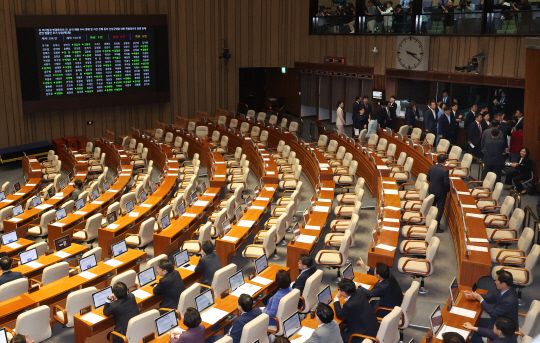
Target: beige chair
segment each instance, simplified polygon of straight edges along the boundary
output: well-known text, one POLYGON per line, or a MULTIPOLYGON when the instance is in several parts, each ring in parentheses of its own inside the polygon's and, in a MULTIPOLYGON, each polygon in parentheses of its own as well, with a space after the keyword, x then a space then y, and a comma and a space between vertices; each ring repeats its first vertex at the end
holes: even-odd
POLYGON ((112 286, 119 282, 121 282, 125 284, 128 288, 129 289, 136 285, 136 281, 137 273, 133 270, 128 270, 115 276, 111 279, 109 285, 112 286))
POLYGON ((127 212, 126 206, 131 200, 135 205, 136 200, 136 196, 134 192, 130 193, 127 193, 121 196, 120 201, 120 210, 121 214, 125 215, 127 212))
POLYGON ((417 311, 417 301, 419 292, 420 284, 418 281, 413 281, 408 290, 404 294, 401 306, 402 312, 402 320, 399 326, 400 336, 400 342, 403 341, 403 332, 412 322, 416 315, 417 311))
POLYGON ((74 327, 74 315, 79 314, 81 309, 89 306, 93 306, 92 294, 98 291, 95 287, 85 287, 85 288, 71 292, 68 294, 66 302, 65 309, 59 305, 54 305, 53 312, 53 318, 60 323, 65 327, 74 327))
POLYGON ((360 130, 358 137, 356 135, 352 137, 356 137, 357 140, 360 146, 365 146, 367 143, 366 137, 367 135, 367 129, 364 129, 360 130))
POLYGON ((167 132, 165 136, 164 144, 170 148, 172 145, 172 141, 173 143, 174 136, 172 132, 167 132))
POLYGON ((146 166, 147 162, 148 150, 147 148, 144 148, 141 154, 141 155, 132 156, 130 164, 133 165, 134 168, 137 168, 146 166))
POLYGON ((273 334, 276 336, 280 336, 284 334, 284 329, 283 322, 289 317, 297 311, 298 304, 300 296, 300 292, 298 289, 294 289, 286 295, 280 300, 276 314, 276 317, 270 317, 275 320, 278 325, 269 325, 267 332, 273 334))
POLYGON ((232 129, 236 130, 238 126, 238 120, 236 119, 231 119, 229 124, 229 128, 232 129))
POLYGON ((323 249, 318 252, 315 258, 315 262, 320 265, 324 265, 328 267, 333 269, 337 269, 337 277, 332 280, 337 283, 340 279, 340 268, 346 264, 348 259, 351 233, 346 230, 341 240, 341 243, 338 250, 326 250, 326 243, 323 249))
POLYGON ((377 148, 377 144, 379 139, 379 136, 376 134, 371 134, 367 142, 366 148, 369 150, 374 150, 377 148))
POLYGON ((389 144, 387 149, 385 153, 378 154, 381 158, 382 161, 386 163, 387 162, 393 161, 395 160, 396 146, 394 143, 390 143, 392 144, 389 144))
POLYGON ((0 302, 16 297, 20 295, 28 292, 28 288, 29 284, 27 279, 24 277, 8 282, 7 282, 0 286, 0 302))
MULTIPOLYGON (((7 206, 2 209, 0 209, 0 232, 3 232, 4 230, 4 220, 6 220, 8 218, 12 217, 13 213, 13 207, 15 206, 7 206)), ((54 210, 53 213, 55 212, 54 210)))
POLYGON ((102 153, 99 161, 89 161, 88 170, 89 172, 96 173, 102 173, 105 167, 105 163, 106 153, 102 153))
POLYGON ((351 343, 355 337, 366 339, 363 341, 370 341, 380 343, 395 343, 399 341, 400 337, 399 331, 399 327, 400 321, 402 317, 402 311, 401 307, 396 306, 393 310, 382 319, 378 332, 376 337, 372 337, 360 334, 352 334, 348 342, 346 343, 351 343))
POLYGON ((305 314, 309 313, 318 303, 317 295, 319 291, 321 285, 323 273, 322 269, 317 271, 307 279, 301 296, 300 297, 301 303, 302 301, 302 306, 299 310, 300 313, 305 314))
MULTIPOLYGON (((212 292, 215 300, 216 299, 221 296, 221 295, 225 290, 229 289, 229 284, 228 280, 230 276, 231 276, 237 272, 237 267, 235 263, 231 263, 226 266, 220 269, 215 272, 211 287, 212 292)), ((209 286, 200 285, 207 288, 209 286)))
POLYGON ((125 336, 113 330, 111 333, 109 342, 113 342, 114 336, 118 337, 126 342, 131 343, 138 343, 142 341, 144 337, 148 335, 148 334, 155 333, 157 337, 157 331, 155 321, 160 315, 159 310, 153 309, 138 315, 130 319, 128 323, 126 334, 125 336))
POLYGON ((360 214, 360 213, 353 212, 355 207, 355 204, 362 201, 364 195, 364 191, 363 189, 359 189, 354 198, 354 202, 346 203, 338 202, 337 206, 334 209, 334 214, 338 217, 350 217, 353 213, 360 214))
POLYGON ((220 135, 220 131, 216 130, 215 129, 212 133, 211 140, 210 138, 210 143, 214 148, 218 146, 219 146, 221 134, 220 135))
POLYGON ((162 254, 160 255, 155 257, 151 259, 147 260, 146 264, 144 268, 140 270, 144 270, 149 268, 153 268, 156 275, 157 275, 157 267, 160 261, 168 258, 166 254, 162 254))
POLYGON ((121 215, 120 208, 120 202, 116 201, 107 207, 107 209, 106 214, 102 219, 102 224, 101 222, 102 227, 103 227, 107 226, 108 222, 107 223, 106 215, 111 213, 115 212, 118 219, 121 215))
POLYGON ((288 122, 287 118, 282 118, 280 125, 280 126, 282 129, 286 129, 287 127, 287 122, 288 122))
POLYGON ((505 223, 498 220, 499 219, 506 219, 510 218, 511 213, 514 207, 515 199, 511 196, 506 196, 504 201, 501 206, 494 206, 488 207, 495 212, 498 208, 500 213, 492 213, 484 214, 484 223, 488 226, 504 226, 505 223))
POLYGON ((502 192, 504 186, 502 182, 497 182, 494 187, 493 191, 490 195, 490 197, 486 198, 485 197, 476 199, 477 206, 479 210, 483 213, 493 212, 498 208, 493 206, 498 206, 502 192))
POLYGON ((240 133, 245 136, 249 137, 250 133, 249 132, 250 127, 250 123, 246 122, 243 122, 240 127, 240 133))
POLYGON ((405 152, 401 152, 398 157, 398 159, 394 161, 390 161, 386 162, 387 166, 389 167, 391 172, 398 172, 402 170, 406 161, 407 157, 407 155, 405 152))
POLYGON ((263 240, 262 244, 255 244, 247 245, 242 253, 243 258, 248 258, 255 259, 265 254, 268 259, 275 252, 276 248, 276 238, 277 228, 270 228, 266 233, 263 240))
POLYGON ((456 145, 454 145, 448 154, 447 158, 445 162, 447 166, 453 167, 460 166, 460 160, 462 153, 462 148, 456 145))
POLYGON ((349 167, 348 173, 339 174, 334 176, 333 179, 336 183, 336 186, 341 186, 341 187, 354 184, 355 182, 356 173, 358 165, 357 161, 353 160, 350 166, 349 167))
POLYGON ((326 152, 327 149, 328 137, 327 135, 322 134, 318 136, 318 141, 314 143, 311 143, 317 150, 323 153, 326 152))
POLYGON ((523 264, 533 243, 534 237, 534 230, 528 227, 523 230, 523 231, 519 239, 502 239, 496 242, 495 246, 490 249, 491 259, 493 263, 498 263, 501 265, 513 264, 514 265, 519 265, 523 264), (508 249, 508 247, 499 248, 499 245, 507 245, 517 242, 517 249, 508 249))
POLYGON ((449 175, 452 176, 457 176, 463 178, 468 178, 470 175, 470 170, 473 159, 472 155, 468 153, 466 153, 465 155, 464 153, 462 160, 458 163, 454 163, 458 166, 456 166, 450 170, 449 175))
POLYGON ((429 226, 426 231, 424 228, 412 229, 408 231, 407 238, 400 243, 399 249, 401 253, 406 253, 410 255, 425 255, 429 242, 434 235, 436 231, 438 224, 436 220, 431 220, 429 226), (418 235, 416 234, 418 231, 418 235))
POLYGON ((225 125, 227 120, 226 116, 219 116, 218 118, 217 125, 225 125))
POLYGON ((85 242, 90 243, 90 247, 92 250, 94 241, 98 236, 98 230, 101 226, 102 217, 101 213, 97 213, 89 218, 86 222, 85 229, 73 229, 72 240, 79 240, 85 242))
POLYGON ((334 167, 341 166, 346 152, 346 150, 345 146, 340 146, 337 151, 336 155, 329 159, 328 160, 328 164, 332 167, 334 167))
POLYGON ((251 119, 255 119, 255 111, 253 110, 248 110, 247 113, 246 118, 251 119))
POLYGON ((201 293, 201 287, 199 283, 194 283, 183 291, 180 295, 178 306, 178 311, 180 315, 179 319, 183 317, 187 309, 190 307, 196 308, 195 297, 201 293))
POLYGON ((407 125, 403 125, 399 128, 398 132, 402 137, 406 137, 409 130, 409 126, 407 125))
POLYGON ((299 123, 294 121, 290 123, 288 132, 294 135, 294 136, 298 136, 298 133, 299 123))
POLYGON ((173 220, 172 219, 172 206, 170 205, 166 205, 162 208, 161 208, 156 219, 156 221, 154 224, 154 232, 159 232, 164 229, 163 228, 161 222, 164 217, 169 216, 169 221, 173 220))
POLYGON ((286 146, 284 141, 282 140, 281 139, 278 143, 277 147, 276 145, 275 151, 270 154, 273 159, 275 159, 281 157, 282 155, 283 150, 285 146, 286 146))
POLYGON ((411 223, 416 224, 424 224, 427 213, 432 206, 435 198, 434 194, 431 194, 425 198, 421 205, 420 209, 414 210, 408 210, 402 211, 401 220, 402 222, 406 222, 407 226, 411 223))
POLYGON ((268 145, 268 140, 269 134, 267 130, 263 130, 258 140, 257 141, 257 146, 262 149, 266 149, 268 145))
POLYGON ((390 173, 390 177, 394 177, 398 183, 410 181, 412 174, 411 172, 414 160, 412 157, 407 157, 407 158, 403 167, 399 168, 399 166, 392 166, 394 167, 392 169, 396 168, 400 169, 402 170, 395 171, 391 171, 390 173))
POLYGON ((66 213, 67 214, 72 213, 75 205, 75 201, 71 200, 69 200, 59 207, 65 209, 66 213))
MULTIPOLYGON (((34 236, 41 237, 45 237, 45 239, 48 235, 48 226, 51 222, 55 221, 55 215, 56 211, 55 210, 51 210, 46 212, 41 216, 39 225, 36 226, 32 226, 28 228, 28 234, 34 236)), ((1 217, 0 215, 0 219, 2 219, 1 217)))
MULTIPOLYGON (((528 311, 525 315, 525 320, 523 324, 519 330, 520 335, 518 337, 518 341, 519 343, 522 336, 530 336, 537 337, 540 333, 540 300, 533 300, 530 306, 528 311)), ((523 343, 523 339, 521 339, 521 343, 523 343)), ((520 312, 519 315, 523 315, 520 312)))
POLYGON ((261 122, 262 121, 264 123, 266 119, 266 113, 264 112, 259 112, 257 116, 257 122, 261 122))
POLYGON ((423 146, 426 151, 431 151, 435 143, 436 136, 432 133, 427 133, 424 140, 422 143, 422 148, 423 146))
POLYGON ((243 174, 241 175, 233 175, 230 182, 226 187, 229 192, 234 192, 238 187, 242 187, 246 188, 247 184, 247 180, 249 175, 249 169, 244 169, 243 174))
POLYGON ((189 142, 185 141, 187 142, 184 142, 181 149, 173 152, 173 157, 174 159, 183 160, 187 159, 189 157, 188 153, 189 147, 189 142))
POLYGON ((93 254, 95 255, 96 261, 101 261, 102 259, 102 249, 101 247, 97 247, 92 249, 91 249, 85 253, 84 252, 81 258, 83 258, 89 256, 93 254))
POLYGON ((191 132, 195 131, 196 127, 196 123, 193 121, 189 121, 187 127, 187 132, 191 132))
POLYGON ((350 221, 348 225, 344 230, 342 226, 336 226, 332 228, 331 233, 327 234, 324 239, 325 245, 332 247, 338 247, 341 245, 341 241, 346 231, 350 233, 350 246, 355 246, 355 233, 359 225, 359 216, 355 212, 352 216, 350 221))
POLYGON ((490 241, 497 241, 501 239, 517 239, 521 230, 523 223, 525 215, 524 211, 520 208, 516 208, 509 219, 497 219, 497 222, 505 223, 502 225, 497 225, 493 224, 486 228, 487 236, 490 241))
POLYGON ((254 143, 258 142, 261 130, 258 126, 253 126, 251 129, 251 133, 249 135, 253 141, 254 143))
POLYGON ((406 254, 398 260, 398 270, 402 273, 410 274, 414 278, 420 277, 421 279, 419 294, 424 294, 429 291, 424 287, 424 281, 425 277, 433 274, 434 268, 434 263, 435 259, 440 243, 440 239, 436 236, 432 237, 426 250, 426 254, 425 259, 411 258, 407 257, 407 254, 406 254))
POLYGON ((42 242, 35 243, 27 247, 25 251, 30 251, 28 250, 36 249, 36 252, 38 257, 44 255, 45 253, 48 249, 48 244, 42 241, 42 242))
POLYGON ((450 142, 446 139, 440 139, 434 152, 435 155, 441 154, 445 154, 445 156, 450 148, 450 142))
POLYGON ((203 139, 207 139, 208 135, 208 127, 206 126, 197 126, 195 130, 195 134, 198 138, 203 139))
POLYGON ((330 141, 327 147, 326 146, 326 151, 323 152, 324 157, 328 159, 329 159, 335 156, 337 152, 338 146, 338 144, 336 140, 330 140, 330 141))
MULTIPOLYGON (((239 343, 251 343, 255 342, 264 343, 269 343, 268 335, 267 330, 269 326, 269 316, 263 313, 250 321, 243 327, 241 337, 239 343)), ((230 342, 227 343, 232 343, 232 338, 229 336, 224 336, 230 338, 230 342)), ((225 343, 224 341, 219 343, 225 343)))
POLYGON ((52 265, 48 266, 43 269, 43 273, 40 281, 33 279, 29 279, 31 288, 34 284, 38 284, 40 288, 41 287, 61 279, 65 277, 68 277, 70 269, 68 263, 63 261, 52 265))
POLYGON ((61 175, 61 171, 62 161, 58 160, 55 165, 52 166, 45 169, 43 173, 43 178, 48 181, 53 181, 54 179, 57 175, 61 175))
POLYGON ((173 155, 178 152, 181 152, 182 144, 183 139, 182 138, 181 136, 177 136, 174 141, 174 143, 171 148, 173 155))
MULTIPOLYGON (((228 151, 228 140, 229 140, 228 136, 224 135, 223 135, 219 144, 215 147, 214 151, 221 153, 227 153, 228 151)), ((218 132, 219 134, 219 131, 215 131, 218 132)))
POLYGON ((138 233, 136 234, 127 233, 125 237, 126 244, 132 247, 138 248, 144 251, 149 244, 153 241, 154 228, 155 224, 155 218, 151 217, 147 219, 140 225, 138 233))
POLYGON ((212 222, 207 222, 201 226, 198 230, 198 235, 199 235, 197 240, 193 240, 193 234, 191 240, 187 240, 183 242, 181 250, 186 250, 192 254, 200 254, 202 251, 202 243, 207 240, 211 239, 212 222))
POLYGON ((16 321, 15 330, 9 330, 8 341, 16 334, 23 334, 28 335, 28 339, 35 343, 41 342, 51 337, 52 333, 52 325, 50 321, 50 307, 43 305, 19 314, 16 321))
POLYGON ((373 152, 378 156, 384 156, 387 150, 388 142, 386 138, 380 138, 377 144, 377 146, 375 150, 373 152))
POLYGON ((284 171, 283 174, 282 179, 278 184, 279 188, 282 189, 287 190, 291 190, 296 189, 298 182, 300 182, 300 178, 302 171, 302 166, 300 165, 294 165, 294 170, 290 171, 284 171))
POLYGON ((179 169, 180 173, 193 175, 196 168, 201 166, 200 165, 200 157, 198 153, 194 153, 192 160, 188 161, 183 161, 179 169))
POLYGON ((497 175, 493 172, 488 172, 485 177, 484 181, 468 181, 467 186, 477 183, 481 183, 483 185, 480 187, 475 187, 470 190, 471 195, 476 198, 485 197, 489 197, 490 192, 492 192, 494 186, 496 181, 497 175))
POLYGON ((417 239, 421 239, 425 237, 429 228, 428 224, 437 218, 438 210, 436 206, 432 206, 428 211, 426 216, 417 218, 415 217, 406 225, 402 226, 401 230, 402 236, 409 239, 411 237, 417 239), (422 221, 422 224, 415 224, 414 220, 415 221, 422 221))
POLYGON ((275 115, 271 115, 269 121, 268 119, 268 124, 277 125, 277 123, 278 117, 275 115))
POLYGON ((403 200, 409 199, 413 199, 418 197, 417 195, 420 191, 422 185, 427 183, 427 175, 423 173, 419 173, 414 183, 404 183, 400 185, 399 190, 400 199, 403 200), (411 185, 415 185, 411 187, 413 188, 407 188, 411 185))
POLYGON ((428 195, 429 183, 424 183, 420 188, 419 192, 417 193, 415 198, 411 196, 407 199, 403 200, 400 201, 400 205, 403 211, 404 210, 418 210, 420 209, 423 202, 428 195))
POLYGON ((163 137, 163 129, 159 128, 158 127, 155 131, 155 133, 154 137, 156 140, 157 141, 161 141, 161 140, 163 137))
MULTIPOLYGON (((349 227, 351 220, 350 215, 345 215, 343 216, 339 215, 341 216, 337 216, 335 220, 334 219, 331 223, 330 222, 331 232, 335 232, 336 231, 341 232, 345 231, 349 227)), ((353 209, 352 213, 360 213, 362 204, 359 200, 355 204, 354 211, 353 209)))

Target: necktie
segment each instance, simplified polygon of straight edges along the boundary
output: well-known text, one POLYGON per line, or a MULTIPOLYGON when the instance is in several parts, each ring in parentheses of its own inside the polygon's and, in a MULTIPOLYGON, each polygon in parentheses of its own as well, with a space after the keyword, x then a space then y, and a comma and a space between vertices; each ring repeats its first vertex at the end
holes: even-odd
POLYGON ((434 110, 432 110, 435 121, 437 118, 437 116, 434 110))
POLYGON ((504 102, 505 98, 501 98, 501 99, 500 103, 503 104, 504 104, 504 102))
POLYGON ((388 108, 386 108, 387 115, 389 120, 391 119, 390 116, 388 108))
POLYGON ((482 129, 479 121, 478 123, 478 127, 481 135, 482 132, 482 129))

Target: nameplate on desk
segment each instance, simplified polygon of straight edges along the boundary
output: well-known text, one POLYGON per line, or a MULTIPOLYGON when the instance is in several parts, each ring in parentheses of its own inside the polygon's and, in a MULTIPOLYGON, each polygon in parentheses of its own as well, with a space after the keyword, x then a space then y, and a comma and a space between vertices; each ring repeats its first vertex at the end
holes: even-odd
POLYGON ((388 226, 384 226, 380 229, 383 230, 398 232, 399 231, 399 227, 392 227, 388 226))
POLYGON ((110 224, 105 228, 110 229, 115 229, 119 227, 121 225, 117 224, 110 224))
POLYGON ((325 167, 321 167, 321 171, 325 171, 329 169, 325 167))
POLYGON ((461 178, 459 177, 450 177, 450 179, 457 180, 461 180, 461 178))
POLYGON ((122 169, 122 172, 131 172, 133 171, 129 168, 125 169, 122 169))
POLYGON ((172 159, 174 160, 169 159, 168 161, 167 159, 168 163, 171 163, 178 162, 178 160, 172 159))
POLYGON ((321 163, 318 165, 322 168, 330 168, 330 165, 327 163, 321 163))
POLYGON ((13 222, 19 222, 23 220, 22 218, 12 218, 8 221, 13 222))
POLYGON ((86 215, 87 213, 88 212, 81 211, 78 211, 74 212, 74 214, 79 215, 86 215))
POLYGON ((217 193, 205 193, 201 195, 204 196, 209 196, 213 197, 217 195, 217 193))
POLYGON ((27 184, 24 186, 33 187, 37 185, 38 184, 27 184))
POLYGON ((227 176, 225 175, 214 175, 214 178, 224 178, 227 176))
POLYGON ((118 260, 112 259, 109 260, 104 262, 104 264, 114 267, 117 267, 123 264, 124 263, 118 260))
POLYGON ((86 271, 85 272, 79 273, 78 276, 82 277, 89 280, 89 279, 93 279, 93 278, 97 277, 97 275, 93 273, 86 271))
POLYGON ((199 206, 204 207, 208 205, 209 201, 205 201, 200 200, 196 201, 193 205, 195 206, 199 206))
POLYGON ((40 169, 32 169, 33 172, 39 172, 42 170, 40 169))
POLYGON ((59 200, 63 199, 63 196, 54 196, 50 199, 57 200, 59 200))
POLYGON ((260 276, 257 276, 252 279, 249 281, 254 282, 262 285, 266 285, 265 286, 273 282, 274 281, 260 276))
POLYGON ((68 253, 63 251, 57 251, 59 252, 55 252, 53 255, 63 259, 64 258, 66 258, 70 256, 71 254, 68 253))
POLYGON ((389 184, 396 185, 396 182, 392 181, 382 181, 383 184, 389 184))
POLYGON ((375 246, 377 247, 375 248, 378 248, 389 251, 393 251, 397 248, 395 247, 384 244, 379 244, 375 246))
POLYGON ((121 158, 126 158, 129 156, 125 155, 120 155, 121 158))
POLYGON ((470 195, 470 192, 459 191, 455 192, 460 195, 470 195))
POLYGON ((266 174, 269 175, 275 175, 275 172, 273 171, 267 171, 266 174))
POLYGON ((401 208, 400 208, 393 206, 387 206, 383 208, 386 210, 397 211, 401 211, 401 208))
POLYGON ((139 212, 130 212, 129 215, 129 217, 137 217, 139 216, 139 212))
POLYGON ((182 217, 191 217, 193 218, 197 216, 197 214, 193 213, 186 213, 182 214, 182 217))
POLYGON ((93 313, 89 313, 85 315, 80 317, 83 320, 92 324, 95 324, 107 318, 104 317, 93 313))
POLYGON ((471 245, 469 245, 467 246, 469 250, 483 252, 488 252, 488 247, 477 246, 471 245))
POLYGON ((484 215, 482 214, 468 213, 467 212, 465 216, 468 217, 470 217, 484 219, 484 215))
POLYGON ((265 210, 266 208, 262 206, 251 206, 250 209, 257 210, 265 210))
POLYGON ((118 190, 109 189, 110 190, 106 190, 108 191, 106 192, 117 193, 120 191, 118 190))
POLYGON ((314 236, 313 236, 301 234, 298 238, 296 238, 295 242, 310 244, 312 244, 315 240, 318 237, 314 236))
POLYGON ((239 238, 237 237, 225 236, 220 239, 227 241, 234 242, 238 241, 239 238))
POLYGON ((143 300, 153 295, 141 289, 134 290, 136 291, 130 292, 137 298, 143 300))
POLYGON ((333 199, 317 199, 318 203, 319 202, 331 203, 333 199))
POLYGON ((275 191, 275 188, 271 187, 265 187, 265 190, 268 191, 275 191))
POLYGON ((309 230, 315 230, 320 231, 322 227, 321 226, 307 225, 303 228, 309 230))
POLYGON ((144 204, 139 204, 139 207, 143 207, 148 208, 152 207, 152 204, 146 204, 142 203, 144 204))
POLYGON ((167 170, 172 171, 177 171, 180 169, 178 168, 170 168, 167 170))
POLYGON ((382 170, 389 170, 388 166, 384 165, 377 165, 377 169, 382 170))
POLYGON ((263 201, 269 201, 270 199, 266 197, 258 197, 254 200, 260 201, 258 200, 263 201))
POLYGON ((170 177, 178 177, 179 175, 179 173, 177 172, 175 173, 167 173, 167 175, 165 176, 170 177))
POLYGON ((4 246, 8 247, 12 249, 16 249, 20 247, 22 247, 22 245, 18 243, 15 242, 11 243, 10 243, 4 246))
POLYGON ((129 177, 133 174, 129 173, 121 173, 120 176, 127 176, 129 177))
POLYGON ((383 222, 390 222, 399 223, 399 219, 395 218, 391 218, 385 217, 383 220, 383 222))
POLYGON ((216 161, 215 164, 225 164, 225 162, 223 161, 216 161))
POLYGON ((319 189, 322 191, 334 191, 334 188, 327 188, 323 187, 319 189))
POLYGON ((264 161, 270 161, 270 159, 268 158, 263 158, 264 161))
POLYGON ((38 162, 38 160, 36 159, 29 159, 29 162, 38 162))
POLYGON ((61 227, 65 226, 67 224, 63 223, 56 222, 51 224, 52 226, 61 227))

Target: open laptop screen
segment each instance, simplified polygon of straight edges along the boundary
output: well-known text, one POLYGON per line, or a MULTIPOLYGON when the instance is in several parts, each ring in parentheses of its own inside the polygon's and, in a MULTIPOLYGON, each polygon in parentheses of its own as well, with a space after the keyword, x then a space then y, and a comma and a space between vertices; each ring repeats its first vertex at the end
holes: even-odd
POLYGON ((63 236, 54 240, 55 249, 56 251, 60 251, 70 246, 71 244, 70 239, 70 235, 67 235, 63 236))
POLYGON ((13 216, 15 217, 23 213, 23 210, 22 205, 18 205, 13 208, 13 216))
POLYGON ((245 283, 243 275, 242 270, 240 270, 228 278, 231 292, 234 292, 237 288, 241 286, 245 283))
POLYGON ((155 323, 157 330, 158 336, 161 336, 165 334, 171 330, 177 327, 178 327, 178 319, 175 311, 173 310, 172 310, 159 317, 155 319, 155 323))
POLYGON ((33 249, 23 252, 20 253, 19 256, 21 264, 23 265, 32 261, 37 260, 38 256, 37 257, 37 252, 36 248, 33 248, 33 249))
POLYGON ((34 207, 36 207, 40 205, 41 205, 42 202, 40 196, 35 196, 37 197, 32 198, 32 202, 34 207))
POLYGON ((161 218, 161 226, 163 230, 164 230, 170 226, 170 220, 169 215, 167 215, 161 218))
POLYGON ((180 267, 189 261, 189 257, 188 252, 187 250, 183 250, 178 253, 174 255, 174 259, 176 267, 178 268, 180 267))
POLYGON ((21 187, 19 182, 18 182, 14 184, 14 189, 16 192, 20 191, 21 187))
POLYGON ((113 253, 113 257, 115 258, 127 252, 128 249, 127 248, 126 241, 124 240, 121 241, 113 245, 112 246, 111 248, 113 253))
POLYGON ((66 212, 65 208, 62 208, 56 211, 56 217, 57 221, 59 221, 66 217, 66 212))
POLYGON ((131 201, 129 201, 126 205, 126 209, 127 213, 129 213, 133 211, 134 209, 134 204, 132 199, 131 201))
POLYGON ((354 274, 352 264, 349 263, 348 265, 343 272, 343 277, 348 279, 353 280, 354 278, 354 274))
POLYGON ((200 313, 201 313, 208 308, 214 305, 214 300, 211 292, 208 288, 205 292, 195 297, 195 301, 197 309, 200 313))
POLYGON ((301 329, 301 323, 298 311, 286 319, 283 323, 285 336, 288 338, 292 337, 295 333, 301 329))
POLYGON ((99 198, 99 194, 98 190, 94 190, 92 193, 92 199, 95 200, 98 198, 99 198))
POLYGON ((147 196, 145 191, 141 191, 139 194, 140 199, 141 203, 145 202, 147 200, 147 196))
POLYGON ((329 305, 332 301, 332 296, 331 291, 329 286, 326 286, 322 291, 318 293, 317 298, 319 303, 320 302, 329 305))
POLYGON ((258 275, 260 275, 263 271, 267 269, 268 265, 266 254, 263 254, 263 255, 256 259, 255 262, 255 268, 258 275))
POLYGON ((178 204, 177 211, 178 215, 181 216, 185 213, 185 207, 183 203, 179 205, 178 204))
POLYGON ((2 236, 2 244, 5 245, 9 244, 13 242, 16 242, 18 239, 16 231, 12 231, 3 235, 2 236))
POLYGON ((102 306, 106 303, 108 297, 112 295, 112 287, 108 287, 92 294, 93 301, 94 305, 95 310, 96 309, 102 306))
POLYGON ((60 183, 60 189, 63 190, 66 186, 65 182, 62 178, 59 183, 60 183))
POLYGON ((137 274, 139 282, 140 287, 143 287, 148 284, 156 280, 155 272, 153 267, 151 267, 137 274))
POLYGON ((79 264, 81 272, 83 272, 92 268, 96 266, 97 264, 95 254, 92 254, 79 260, 79 264))
POLYGON ((241 220, 243 216, 243 212, 241 207, 240 206, 235 210, 236 220, 239 221, 241 220))
POLYGON ((85 202, 83 198, 79 199, 78 199, 75 204, 76 209, 79 210, 81 209, 85 206, 85 202))
POLYGON ((0 191, 0 201, 5 200, 6 198, 5 193, 2 191, 0 191))
POLYGON ((456 304, 459 294, 459 289, 457 279, 455 276, 452 282, 449 287, 450 295, 453 306, 454 305, 456 304))
POLYGON ((203 182, 200 187, 201 187, 201 193, 204 194, 206 190, 206 186, 205 182, 203 182))
POLYGON ((438 334, 439 329, 442 327, 443 321, 442 313, 439 305, 438 305, 433 312, 430 317, 430 323, 434 337, 438 334))

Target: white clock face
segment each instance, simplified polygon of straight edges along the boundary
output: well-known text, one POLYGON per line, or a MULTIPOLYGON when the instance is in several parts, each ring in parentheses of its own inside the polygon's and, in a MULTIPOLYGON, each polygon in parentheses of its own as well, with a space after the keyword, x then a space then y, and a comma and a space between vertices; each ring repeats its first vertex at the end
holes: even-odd
POLYGON ((413 70, 417 68, 424 61, 425 55, 425 48, 421 41, 414 37, 410 36, 405 38, 398 44, 397 49, 397 62, 405 69, 413 70))

